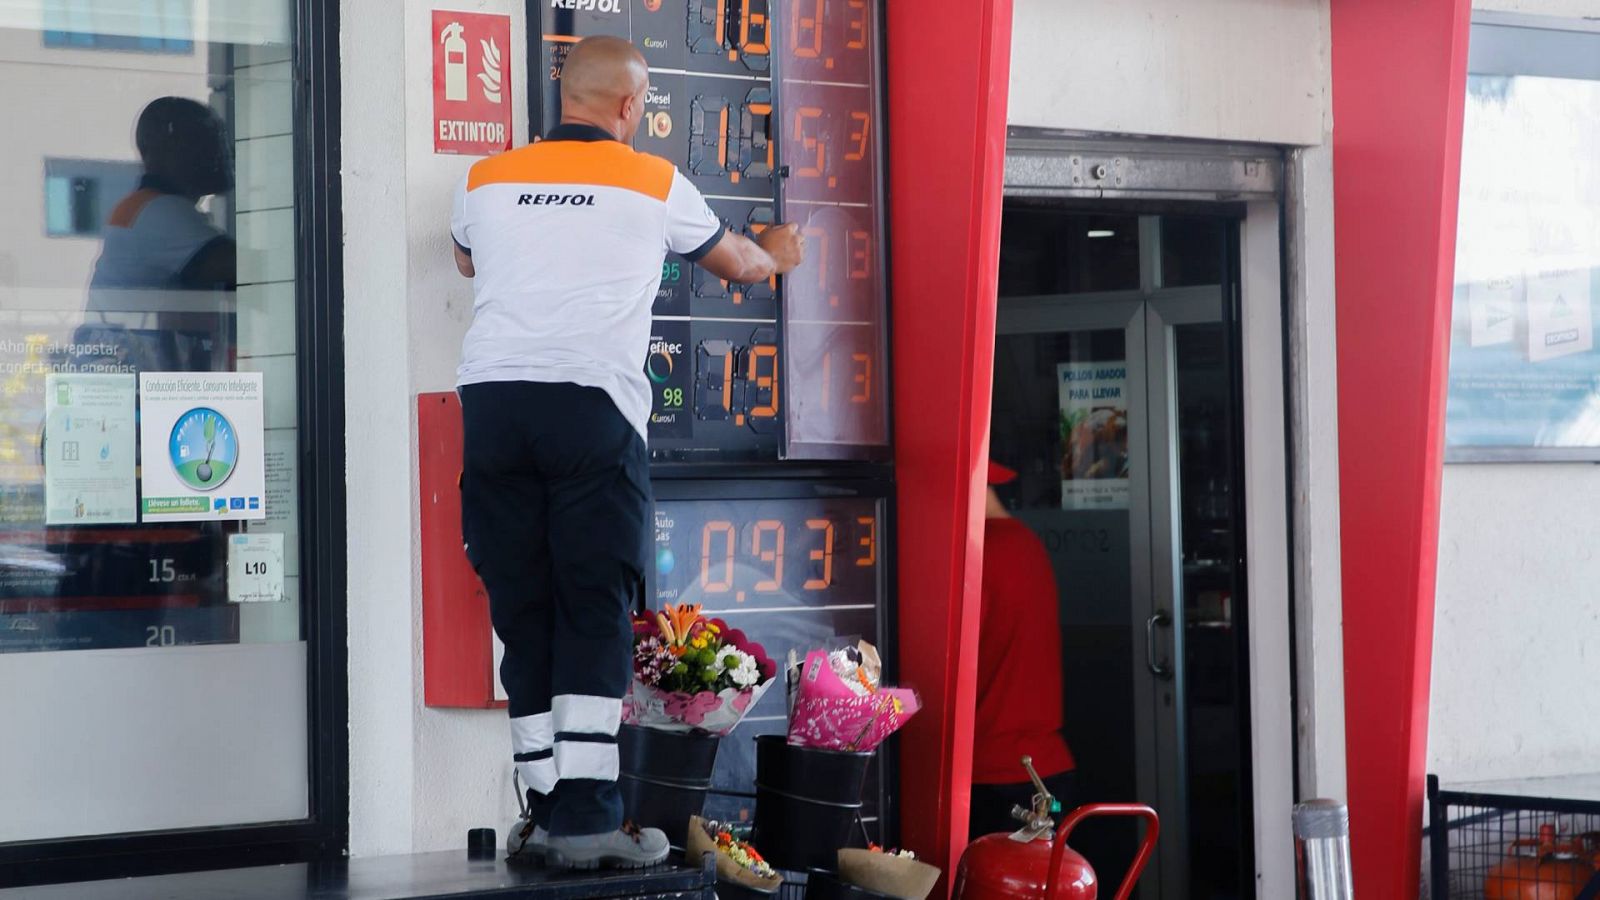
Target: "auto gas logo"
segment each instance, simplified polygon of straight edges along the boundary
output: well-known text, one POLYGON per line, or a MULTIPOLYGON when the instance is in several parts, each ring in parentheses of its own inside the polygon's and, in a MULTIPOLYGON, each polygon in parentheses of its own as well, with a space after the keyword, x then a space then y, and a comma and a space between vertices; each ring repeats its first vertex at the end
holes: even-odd
POLYGON ((587 12, 620 13, 622 0, 551 0, 551 9, 587 12))
POLYGON ((651 341, 646 363, 646 373, 650 380, 658 384, 666 383, 671 377, 676 365, 676 359, 683 355, 683 344, 655 337, 651 341))

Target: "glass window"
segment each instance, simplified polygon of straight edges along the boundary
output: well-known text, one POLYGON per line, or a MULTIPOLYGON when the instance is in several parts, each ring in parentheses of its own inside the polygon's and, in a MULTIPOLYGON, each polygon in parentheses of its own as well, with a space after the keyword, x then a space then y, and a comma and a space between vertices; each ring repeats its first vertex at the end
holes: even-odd
POLYGON ((1465 111, 1446 426, 1447 456, 1451 459, 1600 459, 1600 355, 1594 340, 1595 300, 1600 294, 1600 33, 1538 28, 1474 25, 1465 111))
POLYGON ((1038 296, 1140 289, 1139 224, 1138 216, 1068 213, 1013 201, 1007 204, 1002 220, 1002 241, 1007 250, 1000 263, 999 296, 1038 296))
POLYGON ((308 818, 307 653, 301 606, 296 216, 290 0, 23 0, 0 13, 0 102, 14 121, 49 125, 11 128, 0 153, 4 194, 13 202, 0 224, 0 683, 0 769, 9 773, 0 843, 308 818))
POLYGON ((46 0, 42 4, 44 46, 54 48, 75 48, 160 53, 193 53, 193 0, 46 0))
POLYGON ((1223 280, 1224 240, 1225 221, 1214 217, 1164 216, 1160 220, 1161 287, 1181 287, 1219 285, 1223 280))

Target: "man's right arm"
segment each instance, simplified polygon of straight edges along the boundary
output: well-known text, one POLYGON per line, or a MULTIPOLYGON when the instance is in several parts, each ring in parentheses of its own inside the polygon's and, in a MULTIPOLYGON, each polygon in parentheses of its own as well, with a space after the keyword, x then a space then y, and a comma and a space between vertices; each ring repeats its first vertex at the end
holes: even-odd
POLYGON ((696 263, 721 279, 742 284, 760 283, 777 274, 786 274, 799 266, 803 259, 804 238, 795 224, 783 224, 766 228, 755 241, 730 231, 724 232, 722 238, 696 263))
POLYGON ((753 240, 728 230, 709 207, 700 191, 679 171, 674 171, 672 185, 667 198, 666 248, 681 255, 722 279, 741 284, 759 283, 777 274, 785 274, 796 268, 802 261, 804 240, 795 224, 780 224, 766 228, 753 240))

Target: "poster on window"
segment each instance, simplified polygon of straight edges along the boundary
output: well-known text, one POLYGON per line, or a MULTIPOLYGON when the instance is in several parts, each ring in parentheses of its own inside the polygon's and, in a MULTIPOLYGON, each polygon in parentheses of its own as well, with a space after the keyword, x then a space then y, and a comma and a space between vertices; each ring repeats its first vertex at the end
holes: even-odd
POLYGON ((263 376, 259 373, 190 373, 140 373, 142 508, 144 521, 260 520, 266 518, 263 412, 263 376))
POLYGON ((1600 459, 1600 355, 1594 343, 1595 306, 1600 290, 1600 81, 1518 76, 1472 76, 1468 79, 1445 430, 1447 460, 1461 461, 1600 459))
POLYGON ((1123 510, 1129 506, 1128 407, 1128 382, 1126 361, 1057 364, 1057 373, 1060 415, 1062 508, 1068 510, 1123 510))
POLYGON ((45 379, 45 433, 43 454, 44 472, 45 518, 46 525, 82 525, 137 522, 135 405, 136 381, 133 374, 49 373, 45 379))

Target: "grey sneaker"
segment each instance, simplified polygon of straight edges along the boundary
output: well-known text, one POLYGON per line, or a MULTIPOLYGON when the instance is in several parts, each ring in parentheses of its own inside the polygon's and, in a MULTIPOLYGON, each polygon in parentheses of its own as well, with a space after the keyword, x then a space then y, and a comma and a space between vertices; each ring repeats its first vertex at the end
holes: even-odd
POLYGON ((626 822, 622 828, 612 832, 594 835, 548 837, 546 847, 546 863, 551 866, 571 869, 590 870, 602 867, 625 869, 636 869, 657 865, 665 861, 670 850, 668 839, 661 830, 652 828, 641 829, 626 822))
POLYGON ((506 844, 507 859, 514 861, 536 860, 541 861, 545 858, 550 837, 543 828, 535 826, 529 818, 521 818, 510 828, 506 844))

